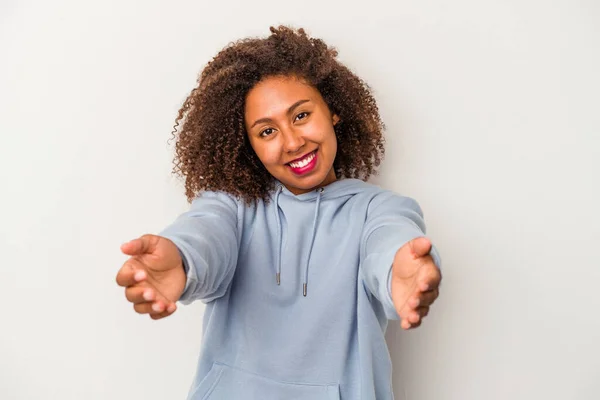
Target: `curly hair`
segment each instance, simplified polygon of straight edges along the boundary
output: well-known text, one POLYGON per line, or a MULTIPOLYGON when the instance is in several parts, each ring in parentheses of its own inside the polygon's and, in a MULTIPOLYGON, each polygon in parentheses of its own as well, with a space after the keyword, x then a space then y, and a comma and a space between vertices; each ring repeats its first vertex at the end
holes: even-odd
POLYGON ((340 117, 340 122, 334 126, 338 147, 334 163, 336 178, 346 177, 366 180, 375 173, 384 155, 384 125, 380 117, 377 105, 369 86, 336 59, 338 52, 320 39, 309 37, 302 28, 297 30, 284 26, 270 27, 271 35, 266 38, 246 38, 230 43, 207 64, 198 77, 197 84, 179 109, 172 134, 176 141, 173 173, 185 178, 185 193, 189 202, 202 191, 224 191, 249 203, 262 199, 267 202, 275 180, 262 164, 249 143, 244 120, 244 110, 246 95, 256 84, 267 77, 280 76, 294 76, 315 87, 320 93, 331 111, 340 117))

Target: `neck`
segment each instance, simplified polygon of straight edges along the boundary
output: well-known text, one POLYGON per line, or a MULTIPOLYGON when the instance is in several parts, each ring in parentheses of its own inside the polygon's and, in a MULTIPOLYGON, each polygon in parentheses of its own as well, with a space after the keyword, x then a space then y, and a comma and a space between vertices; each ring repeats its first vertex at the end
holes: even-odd
POLYGON ((308 189, 291 188, 286 185, 286 187, 289 191, 295 195, 297 195, 309 192, 326 186, 336 181, 337 179, 334 169, 332 167, 328 174, 322 182, 318 185, 312 188, 308 189))

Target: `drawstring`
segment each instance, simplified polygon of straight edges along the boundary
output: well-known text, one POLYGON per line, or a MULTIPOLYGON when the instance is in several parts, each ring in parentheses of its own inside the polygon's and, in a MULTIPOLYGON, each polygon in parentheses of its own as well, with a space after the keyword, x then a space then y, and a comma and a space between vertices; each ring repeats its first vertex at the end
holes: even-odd
MULTIPOLYGON (((316 233, 316 229, 318 220, 321 195, 325 188, 318 188, 318 196, 316 202, 315 213, 313 223, 312 233, 308 255, 304 270, 303 292, 303 296, 307 297, 308 270, 316 233)), ((279 212, 279 197, 283 190, 283 186, 280 186, 276 193, 275 202, 275 212, 277 224, 278 245, 276 281, 278 285, 280 285, 282 250, 282 227, 279 212)))
POLYGON ((278 230, 277 233, 279 241, 278 246, 278 250, 277 254, 278 254, 277 266, 276 279, 277 285, 280 285, 281 266, 282 238, 282 228, 279 213, 279 207, 278 203, 280 194, 283 190, 283 186, 280 186, 277 192, 275 200, 275 213, 277 222, 277 226, 278 230))
POLYGON ((304 276, 303 290, 303 294, 306 298, 307 294, 308 272, 310 260, 316 233, 316 229, 318 220, 319 208, 321 198, 321 194, 324 189, 319 187, 318 192, 318 196, 316 202, 315 214, 313 224, 312 235, 310 244, 309 251, 305 267, 304 276))

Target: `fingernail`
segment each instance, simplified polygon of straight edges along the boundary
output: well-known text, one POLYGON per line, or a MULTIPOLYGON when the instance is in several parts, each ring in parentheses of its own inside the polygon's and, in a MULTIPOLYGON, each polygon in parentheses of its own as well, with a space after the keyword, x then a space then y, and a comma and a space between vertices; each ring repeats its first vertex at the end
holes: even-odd
POLYGON ((158 303, 154 303, 152 306, 153 311, 157 312, 161 312, 162 310, 162 308, 160 304, 158 303))
POLYGON ((152 294, 151 290, 147 289, 149 290, 144 291, 143 296, 144 299, 148 301, 152 300, 152 294))
POLYGON ((145 272, 142 270, 135 272, 134 278, 136 281, 140 281, 144 279, 145 277, 145 272))
POLYGON ((170 313, 174 312, 176 308, 175 304, 172 304, 169 306, 167 311, 170 313))

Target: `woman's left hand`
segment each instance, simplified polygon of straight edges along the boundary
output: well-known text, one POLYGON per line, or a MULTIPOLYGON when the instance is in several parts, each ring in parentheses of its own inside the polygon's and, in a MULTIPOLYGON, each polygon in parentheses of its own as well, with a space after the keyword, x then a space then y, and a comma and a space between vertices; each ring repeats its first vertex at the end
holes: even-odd
POLYGON ((430 307, 439 295, 439 288, 441 280, 441 274, 439 269, 434 263, 429 253, 431 249, 431 242, 426 237, 420 237, 412 240, 399 249, 396 253, 393 263, 391 286, 392 299, 397 312, 401 319, 401 328, 406 329, 416 328, 421 324, 422 320, 428 313, 430 307))

